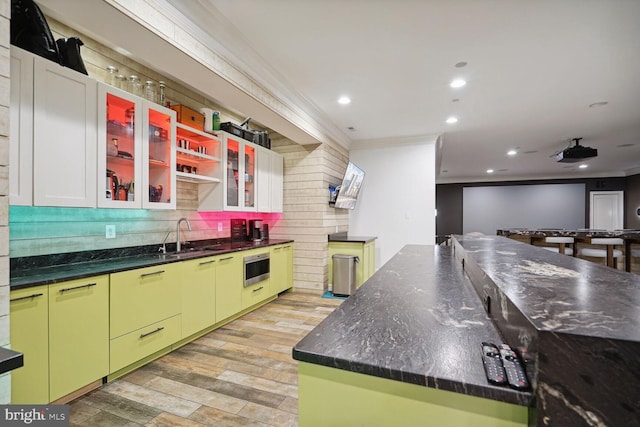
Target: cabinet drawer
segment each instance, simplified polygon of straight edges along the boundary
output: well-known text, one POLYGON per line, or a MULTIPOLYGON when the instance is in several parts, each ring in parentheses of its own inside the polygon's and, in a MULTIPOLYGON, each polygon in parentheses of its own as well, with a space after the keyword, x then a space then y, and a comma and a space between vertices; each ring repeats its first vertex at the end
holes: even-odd
POLYGON ((243 310, 268 298, 272 295, 270 288, 270 281, 271 280, 267 279, 248 287, 244 287, 242 290, 242 308, 243 310))
POLYGON ((112 339, 159 321, 174 316, 180 312, 179 272, 176 264, 170 264, 111 274, 110 301, 110 338, 112 339))
POLYGON ((113 373, 164 348, 168 347, 179 340, 181 335, 181 321, 180 314, 145 327, 110 341, 110 373, 113 373))

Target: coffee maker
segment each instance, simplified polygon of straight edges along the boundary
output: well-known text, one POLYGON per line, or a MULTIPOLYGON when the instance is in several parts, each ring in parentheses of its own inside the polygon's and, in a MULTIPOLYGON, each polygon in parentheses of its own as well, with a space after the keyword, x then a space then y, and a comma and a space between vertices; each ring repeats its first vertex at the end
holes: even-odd
POLYGON ((253 220, 248 220, 248 235, 249 239, 255 242, 259 242, 263 240, 263 235, 262 231, 263 221, 260 219, 253 220))

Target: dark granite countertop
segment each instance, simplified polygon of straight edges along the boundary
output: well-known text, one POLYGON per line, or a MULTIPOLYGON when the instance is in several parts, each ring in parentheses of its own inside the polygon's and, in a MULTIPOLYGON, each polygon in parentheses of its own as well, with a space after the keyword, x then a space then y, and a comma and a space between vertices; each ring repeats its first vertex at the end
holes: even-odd
POLYGON ((328 234, 328 242, 335 242, 358 243, 367 243, 373 241, 377 239, 377 237, 371 236, 357 236, 351 235, 345 232, 340 233, 328 234))
POLYGON ((454 236, 451 240, 456 256, 477 292, 488 304, 493 322, 510 345, 517 348, 528 362, 527 369, 536 394, 537 426, 636 426, 640 425, 640 318, 640 276, 594 262, 560 254, 501 236, 454 236))
POLYGON ((538 331, 549 331, 634 341, 640 342, 640 276, 623 272, 597 263, 570 256, 561 256, 543 249, 498 236, 475 237, 471 236, 454 236, 464 250, 538 331))
POLYGON ((191 242, 190 248, 179 253, 171 252, 163 254, 157 252, 159 244, 151 247, 139 247, 94 251, 46 256, 30 257, 12 261, 10 283, 11 289, 18 289, 99 275, 176 262, 210 256, 272 246, 280 244, 294 242, 290 240, 279 240, 272 239, 259 242, 237 242, 221 241, 213 242, 209 241, 191 242))
POLYGON ((508 236, 512 235, 544 237, 549 236, 583 237, 621 238, 626 239, 640 239, 640 230, 634 230, 630 229, 622 230, 615 230, 611 231, 592 229, 564 230, 566 229, 536 229, 515 228, 511 229, 498 229, 496 234, 500 236, 508 236))
POLYGON ((4 373, 23 366, 23 354, 13 350, 7 349, 0 347, 0 374, 4 373))
POLYGON ((534 399, 532 393, 515 391, 509 388, 490 385, 486 379, 481 358, 481 341, 504 342, 495 326, 485 313, 480 299, 454 256, 451 247, 407 245, 338 308, 293 348, 293 357, 297 360, 380 377, 522 405, 531 406, 534 399))

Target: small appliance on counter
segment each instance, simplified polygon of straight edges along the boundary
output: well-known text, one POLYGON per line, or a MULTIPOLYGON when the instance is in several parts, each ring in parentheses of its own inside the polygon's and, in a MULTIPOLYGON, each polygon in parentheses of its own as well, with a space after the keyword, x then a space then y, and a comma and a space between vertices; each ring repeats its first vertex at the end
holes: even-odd
POLYGON ((231 231, 231 242, 241 242, 247 240, 247 224, 245 219, 230 219, 231 231))
POLYGON ((248 227, 248 235, 249 239, 255 242, 259 242, 263 240, 263 221, 260 219, 253 220, 249 220, 248 227))

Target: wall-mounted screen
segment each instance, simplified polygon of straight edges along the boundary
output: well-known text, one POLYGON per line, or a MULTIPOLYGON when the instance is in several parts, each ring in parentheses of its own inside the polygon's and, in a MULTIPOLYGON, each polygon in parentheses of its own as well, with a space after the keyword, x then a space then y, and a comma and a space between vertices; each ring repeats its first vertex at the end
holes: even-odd
POLYGON ((353 163, 349 162, 343 179, 338 191, 335 203, 335 208, 350 209, 354 209, 356 204, 357 198, 363 182, 365 174, 362 170, 353 163))

